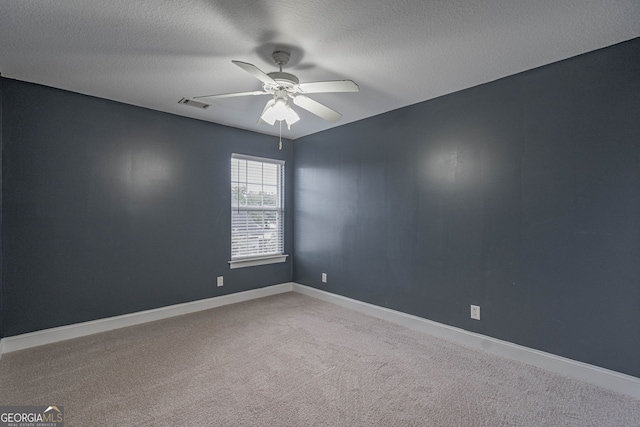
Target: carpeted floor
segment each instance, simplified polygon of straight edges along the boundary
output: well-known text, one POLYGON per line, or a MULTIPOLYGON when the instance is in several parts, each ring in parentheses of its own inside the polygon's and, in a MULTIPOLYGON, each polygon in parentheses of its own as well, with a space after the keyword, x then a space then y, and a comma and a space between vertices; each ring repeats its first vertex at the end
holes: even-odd
POLYGON ((0 361, 0 405, 63 405, 68 426, 464 426, 640 426, 640 400, 635 399, 510 360, 471 349, 296 293, 288 293, 44 346, 5 354, 0 361))

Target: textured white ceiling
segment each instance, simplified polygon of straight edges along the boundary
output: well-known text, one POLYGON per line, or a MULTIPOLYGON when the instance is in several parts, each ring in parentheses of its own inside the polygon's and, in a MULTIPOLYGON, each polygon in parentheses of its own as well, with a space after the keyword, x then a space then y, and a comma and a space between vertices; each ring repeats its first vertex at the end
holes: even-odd
POLYGON ((252 63, 267 73, 276 69, 269 56, 276 46, 289 46, 293 54, 287 70, 297 75, 302 82, 351 78, 360 85, 360 93, 316 94, 311 97, 345 114, 341 121, 331 124, 299 108, 301 120, 288 130, 283 126, 283 136, 293 139, 490 81, 640 36, 640 0, 208 0, 107 0, 0 0, 0 72, 4 76, 272 135, 278 134, 278 127, 256 123, 268 96, 221 99, 205 111, 176 103, 183 97, 261 89, 260 82, 230 62, 236 60, 252 63))

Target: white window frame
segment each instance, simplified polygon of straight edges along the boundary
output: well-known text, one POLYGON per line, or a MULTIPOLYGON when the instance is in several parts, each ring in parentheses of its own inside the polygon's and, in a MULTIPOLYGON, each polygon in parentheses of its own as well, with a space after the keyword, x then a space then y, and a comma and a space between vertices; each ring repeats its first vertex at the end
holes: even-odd
POLYGON ((239 202, 239 197, 235 198, 237 201, 234 206, 234 197, 231 197, 231 213, 233 218, 233 212, 243 211, 248 212, 277 212, 279 220, 277 228, 279 235, 278 240, 280 244, 275 253, 259 253, 240 255, 234 255, 233 250, 233 246, 234 236, 242 236, 242 233, 234 232, 233 219, 230 226, 231 236, 230 248, 231 252, 231 259, 229 263, 231 269, 285 262, 288 255, 284 254, 284 168, 285 160, 272 159, 233 153, 231 159, 230 190, 234 192, 234 184, 243 183, 247 184, 248 177, 233 176, 234 167, 233 166, 235 161, 249 161, 272 165, 278 165, 280 168, 279 173, 277 203, 277 207, 260 206, 262 207, 248 206, 241 206, 239 202))

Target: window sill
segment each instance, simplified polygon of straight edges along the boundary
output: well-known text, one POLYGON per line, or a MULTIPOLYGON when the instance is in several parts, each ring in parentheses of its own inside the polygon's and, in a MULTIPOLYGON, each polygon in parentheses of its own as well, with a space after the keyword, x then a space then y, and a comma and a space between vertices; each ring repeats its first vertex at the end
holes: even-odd
POLYGON ((281 263, 285 262, 288 255, 274 255, 276 256, 261 257, 236 260, 229 261, 230 269, 242 268, 254 266, 265 265, 270 264, 281 263))

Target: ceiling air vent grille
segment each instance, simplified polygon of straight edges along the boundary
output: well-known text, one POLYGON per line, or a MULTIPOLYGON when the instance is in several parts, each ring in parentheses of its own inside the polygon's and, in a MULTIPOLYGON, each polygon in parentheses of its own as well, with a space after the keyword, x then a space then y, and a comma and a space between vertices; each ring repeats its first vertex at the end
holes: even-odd
POLYGON ((178 103, 202 109, 206 109, 210 106, 207 104, 189 99, 183 98, 178 102, 178 103))

